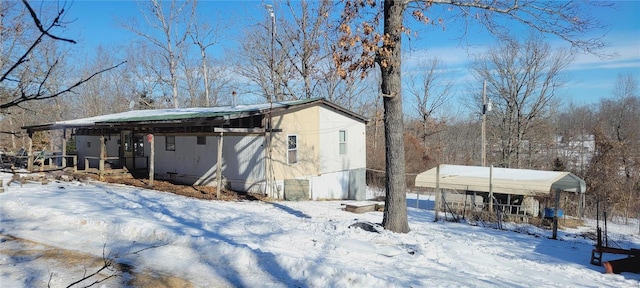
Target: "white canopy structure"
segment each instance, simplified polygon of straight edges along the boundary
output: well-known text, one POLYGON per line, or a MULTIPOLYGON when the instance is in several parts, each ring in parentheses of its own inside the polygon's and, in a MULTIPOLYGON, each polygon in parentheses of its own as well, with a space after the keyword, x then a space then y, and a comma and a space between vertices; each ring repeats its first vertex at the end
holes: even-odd
POLYGON ((464 191, 491 192, 505 194, 530 196, 537 195, 551 195, 551 191, 558 189, 562 191, 581 193, 585 193, 586 189, 586 184, 584 180, 569 172, 551 171, 473 166, 450 165, 441 165, 417 175, 414 186, 421 187, 436 188, 437 186, 441 189, 452 189, 464 191), (436 176, 439 171, 439 182, 436 176))

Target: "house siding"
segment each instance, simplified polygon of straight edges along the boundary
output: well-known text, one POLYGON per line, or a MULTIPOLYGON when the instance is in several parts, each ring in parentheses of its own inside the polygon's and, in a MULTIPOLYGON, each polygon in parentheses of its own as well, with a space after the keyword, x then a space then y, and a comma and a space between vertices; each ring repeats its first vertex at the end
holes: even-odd
POLYGON ((365 145, 365 123, 319 105, 282 115, 274 118, 274 126, 283 132, 274 133, 273 164, 279 199, 283 197, 283 183, 285 179, 304 179, 309 180, 310 198, 314 200, 325 199, 364 199, 366 187, 364 182, 366 164, 365 145), (287 139, 288 135, 298 135, 298 163, 292 164, 287 164, 287 139), (346 155, 340 155, 339 144, 339 130, 345 130, 347 134, 347 151, 346 155))
MULTIPOLYGON (((217 156, 219 136, 206 136, 206 145, 197 145, 197 136, 175 136, 176 140, 175 151, 165 151, 165 135, 156 136, 156 152, 155 169, 159 179, 168 179, 172 177, 181 182, 192 185, 216 185, 217 171, 217 156)), ((223 135, 222 175, 232 190, 247 192, 262 192, 264 188, 264 157, 263 136, 251 136, 223 135)))
MULTIPOLYGON (((155 139, 155 159, 154 167, 156 179, 169 180, 191 185, 216 185, 217 155, 219 137, 214 135, 206 136, 206 145, 197 145, 197 135, 175 135, 175 151, 166 151, 165 135, 156 134, 155 139)), ((251 135, 247 136, 225 135, 223 145, 222 175, 229 187, 236 191, 262 193, 264 189, 264 137, 251 135)), ((100 145, 99 136, 76 136, 76 142, 78 153, 80 169, 84 169, 84 160, 85 156, 98 157, 100 152, 100 145), (89 148, 87 142, 91 143, 89 148)), ((117 157, 120 153, 119 135, 114 135, 106 138, 107 157, 117 157)), ((150 147, 145 137, 144 147, 144 156, 138 156, 136 167, 147 168, 147 158, 150 154, 150 147)), ((90 166, 96 168, 98 160, 91 160, 90 166)))
MULTIPOLYGON (((76 135, 75 137, 76 147, 78 159, 78 169, 85 169, 85 163, 84 158, 87 156, 94 157, 98 157, 100 154, 100 136, 92 136, 76 135), (90 142, 90 145, 86 144, 90 142)), ((120 139, 119 133, 114 135, 105 135, 106 145, 106 157, 119 157, 119 146, 118 142, 120 139)), ((98 160, 90 160, 89 166, 93 168, 98 168, 98 160)))
POLYGON ((319 109, 316 105, 305 109, 273 117, 274 127, 283 131, 273 133, 273 150, 272 154, 274 174, 275 179, 281 181, 285 179, 304 179, 311 175, 315 175, 319 173, 319 126, 318 122, 319 116, 319 109), (288 135, 297 135, 298 143, 297 155, 298 159, 297 163, 291 164, 287 163, 287 147, 288 135))
POLYGON ((352 118, 336 112, 330 109, 321 108, 319 113, 320 159, 318 176, 313 176, 313 199, 347 199, 364 200, 366 196, 366 183, 365 179, 366 159, 365 124, 352 118), (340 142, 339 133, 343 129, 346 133, 346 154, 340 154, 340 142))

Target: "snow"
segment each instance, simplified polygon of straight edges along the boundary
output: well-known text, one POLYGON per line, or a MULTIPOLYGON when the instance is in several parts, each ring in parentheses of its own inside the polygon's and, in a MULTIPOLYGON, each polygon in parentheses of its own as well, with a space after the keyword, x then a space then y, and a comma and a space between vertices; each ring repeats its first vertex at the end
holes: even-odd
POLYGON ((184 116, 200 114, 221 113, 246 112, 251 111, 257 111, 284 106, 295 101, 285 101, 281 102, 276 102, 272 104, 254 104, 231 106, 208 107, 182 108, 161 109, 141 110, 134 110, 117 113, 64 121, 55 122, 54 124, 61 125, 72 126, 76 125, 80 126, 85 125, 93 125, 100 122, 119 121, 124 121, 132 118, 137 119, 147 117, 153 117, 162 116, 166 118, 173 116, 184 116))
MULTIPOLYGON (((45 257, 29 257, 10 252, 21 248, 8 237, 27 239, 34 250, 53 247, 101 257, 103 253, 132 266, 134 271, 152 270, 163 275, 171 275, 187 279, 196 287, 640 287, 640 275, 629 273, 619 275, 603 274, 604 268, 589 264, 593 242, 581 235, 586 232, 594 232, 595 221, 588 221, 586 227, 559 231, 559 240, 549 240, 551 232, 530 225, 505 223, 505 231, 467 223, 434 222, 434 211, 416 208, 416 195, 408 194, 409 233, 399 234, 380 229, 377 233, 348 227, 357 222, 381 223, 382 212, 355 214, 341 210, 347 201, 262 202, 255 201, 231 202, 199 200, 152 190, 99 182, 35 182, 7 185, 12 175, 0 173, 5 192, 0 194, 0 287, 65 287, 89 270, 86 263, 68 263, 64 266, 45 257)), ((628 226, 609 223, 608 233, 622 245, 639 248, 638 222, 628 226)), ((421 194, 418 207, 432 207, 433 203, 421 194)), ((103 287, 121 286, 125 279, 119 284, 104 282, 103 287)))
MULTIPOLYGON (((551 181, 558 177, 558 175, 566 174, 566 172, 548 171, 525 169, 517 169, 509 168, 493 167, 492 176, 493 179, 515 180, 526 181, 551 181)), ((459 176, 479 178, 489 178, 490 172, 490 167, 455 165, 441 165, 440 172, 441 177, 445 178, 448 177, 459 176)))

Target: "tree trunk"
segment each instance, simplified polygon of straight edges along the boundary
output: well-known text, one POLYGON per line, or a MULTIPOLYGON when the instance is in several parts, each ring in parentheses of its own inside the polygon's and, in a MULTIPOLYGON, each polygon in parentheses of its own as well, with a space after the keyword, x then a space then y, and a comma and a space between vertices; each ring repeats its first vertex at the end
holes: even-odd
POLYGON ((172 92, 174 108, 179 108, 178 99, 178 92, 177 85, 178 87, 177 78, 177 67, 176 69, 177 64, 174 62, 176 61, 174 56, 173 53, 170 53, 170 66, 171 80, 170 78, 172 88, 172 92))
POLYGON ((210 94, 209 89, 208 74, 208 70, 206 60, 207 62, 206 55, 206 51, 204 45, 200 45, 203 74, 204 85, 205 93, 205 107, 210 107, 210 94))
POLYGON ((410 230, 408 225, 406 201, 405 165, 404 144, 404 130, 401 89, 401 42, 403 23, 403 13, 406 6, 400 1, 384 1, 384 30, 387 40, 378 54, 378 61, 381 71, 381 90, 383 94, 385 139, 386 149, 386 196, 383 223, 384 228, 393 232, 406 233, 410 230))

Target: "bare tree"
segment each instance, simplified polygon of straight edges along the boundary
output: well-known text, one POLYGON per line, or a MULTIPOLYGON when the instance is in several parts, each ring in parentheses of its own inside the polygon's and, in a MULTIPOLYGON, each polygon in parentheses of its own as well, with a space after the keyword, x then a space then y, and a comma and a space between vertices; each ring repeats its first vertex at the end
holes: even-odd
POLYGON ((196 59, 185 55, 185 57, 180 57, 178 65, 179 65, 178 70, 181 76, 181 80, 179 84, 179 90, 184 94, 189 94, 188 102, 190 107, 197 107, 203 105, 205 101, 205 97, 202 83, 204 76, 201 67, 199 68, 197 62, 203 63, 201 59, 196 59))
MULTIPOLYGON (((101 74, 121 66, 125 62, 115 65, 106 63, 97 73, 95 68, 90 72, 79 77, 68 77, 74 74, 67 62, 68 50, 69 45, 77 43, 75 41, 58 35, 60 29, 69 23, 64 20, 66 14, 67 4, 53 4, 43 3, 36 11, 27 0, 22 1, 4 1, 0 3, 0 38, 2 42, 0 46, 0 120, 8 117, 0 132, 0 142, 14 149, 18 146, 26 147, 28 143, 21 136, 20 127, 38 122, 50 121, 54 119, 59 120, 67 109, 60 98, 79 92, 79 88, 101 74), (8 142, 4 138, 7 134, 11 138, 8 142)), ((46 148, 51 144, 46 137, 35 136, 33 143, 41 148, 46 148)))
POLYGON ((288 86, 285 82, 292 79, 289 75, 291 70, 290 63, 292 63, 284 58, 284 51, 288 50, 279 46, 284 42, 279 42, 274 40, 272 45, 271 37, 278 37, 275 33, 271 34, 272 28, 271 19, 269 19, 269 24, 259 25, 248 29, 244 34, 244 38, 240 40, 242 49, 236 52, 237 53, 235 66, 238 73, 247 79, 253 85, 245 85, 240 92, 244 94, 251 94, 262 95, 266 100, 271 99, 276 101, 289 100, 292 98, 285 95, 283 87, 288 86))
POLYGON ((159 36, 151 32, 146 32, 140 29, 138 23, 134 21, 124 24, 124 28, 143 38, 154 46, 160 49, 164 64, 169 68, 169 77, 168 82, 172 90, 172 97, 174 109, 179 107, 179 99, 178 91, 179 83, 178 69, 180 58, 184 57, 185 49, 185 42, 191 28, 197 1, 182 1, 172 0, 168 8, 163 1, 157 0, 153 0, 145 3, 141 10, 147 25, 153 29, 159 36))
POLYGON ((381 87, 385 112, 386 176, 386 198, 383 225, 386 229, 397 232, 409 232, 406 211, 406 201, 403 134, 404 128, 403 123, 401 73, 401 46, 402 34, 411 30, 403 24, 404 14, 409 11, 414 18, 424 23, 435 24, 442 23, 444 19, 432 19, 425 14, 434 5, 448 5, 455 14, 450 17, 461 17, 467 21, 477 21, 495 35, 500 36, 508 35, 509 27, 514 21, 523 24, 541 32, 555 35, 571 43, 573 47, 589 52, 597 51, 605 44, 599 39, 579 39, 585 32, 602 27, 592 15, 587 15, 580 3, 570 2, 502 1, 409 0, 383 1, 382 7, 378 7, 378 1, 370 0, 345 0, 340 29, 342 36, 338 44, 344 51, 360 49, 360 57, 355 57, 349 53, 336 53, 334 59, 340 68, 338 72, 345 76, 347 71, 359 70, 365 73, 377 64, 382 76, 381 87), (381 19, 384 32, 377 32, 381 19), (502 17, 513 22, 504 21, 502 17))
MULTIPOLYGON (((73 103, 74 112, 75 117, 89 117, 125 111, 127 110, 130 102, 134 99, 135 84, 132 77, 132 70, 133 65, 128 65, 117 71, 109 71, 95 77, 95 80, 85 84, 77 92, 83 96, 76 99, 71 99, 67 102, 73 103)), ((99 67, 112 62, 118 57, 105 48, 100 46, 95 50, 95 54, 84 63, 84 67, 78 67, 78 72, 84 75, 90 72, 93 67, 99 67)))
POLYGON ((131 43, 126 49, 127 58, 130 64, 130 76, 135 84, 132 92, 133 94, 131 100, 135 102, 134 108, 139 109, 153 109, 166 104, 170 106, 172 101, 170 87, 165 86, 164 76, 165 74, 162 56, 157 53, 153 53, 155 47, 148 43, 144 42, 140 43, 131 43))
POLYGON ((590 171, 590 178, 594 180, 597 195, 601 196, 600 200, 606 200, 608 205, 624 217, 626 222, 637 213, 640 205, 640 112, 640 99, 637 80, 630 74, 619 75, 613 93, 615 99, 606 99, 601 101, 598 113, 598 124, 596 128, 596 145, 597 149, 590 171))
MULTIPOLYGON (((208 108, 211 104, 210 98, 209 71, 207 49, 217 44, 218 42, 219 31, 224 28, 217 24, 213 26, 205 22, 202 23, 194 22, 193 29, 189 30, 189 35, 194 45, 196 45, 200 52, 200 58, 202 69, 202 78, 204 86, 204 94, 205 101, 204 105, 208 108)), ((217 99, 214 99, 213 103, 217 105, 217 99)))
POLYGON ((596 111, 590 107, 586 106, 580 106, 570 103, 568 107, 562 112, 558 114, 554 122, 556 130, 556 140, 554 144, 557 146, 555 155, 561 159, 569 171, 580 177, 584 177, 594 152, 592 144, 594 139, 592 133, 596 124, 596 111))
POLYGON ((290 89, 290 94, 295 95, 294 98, 311 98, 317 95, 316 91, 324 78, 321 78, 321 63, 330 59, 330 53, 326 48, 325 44, 329 38, 330 24, 328 16, 333 6, 333 2, 326 0, 316 1, 315 6, 310 6, 308 1, 300 1, 293 5, 291 1, 286 1, 286 5, 294 19, 289 23, 291 29, 283 29, 282 36, 278 38, 278 42, 286 42, 286 45, 281 45, 291 50, 283 54, 290 63, 292 68, 296 73, 296 78, 300 79, 302 83, 302 93, 297 92, 298 89, 290 89))
POLYGON ((0 110, 15 106, 25 102, 55 98, 61 95, 74 92, 74 89, 101 73, 116 68, 123 63, 93 73, 79 80, 66 83, 61 83, 60 79, 56 79, 54 75, 60 64, 59 58, 64 56, 60 54, 52 61, 39 61, 44 53, 52 52, 48 50, 39 50, 45 42, 76 44, 74 40, 55 35, 55 30, 65 24, 64 17, 67 7, 63 5, 56 9, 52 20, 41 20, 39 15, 31 6, 28 1, 22 0, 22 10, 17 2, 4 2, 0 8, 4 14, 10 14, 15 17, 2 17, 2 26, 8 25, 12 29, 3 29, 3 46, 0 76, 0 82, 3 88, 0 97, 0 110), (57 85, 50 85, 54 81, 59 81, 57 85), (7 18, 13 22, 4 22, 7 18), (33 26, 26 24, 31 22, 33 26), (38 62, 39 64, 31 65, 38 62))
POLYGON ((441 133, 436 134, 435 139, 430 139, 429 146, 438 153, 434 153, 437 163, 448 163, 464 165, 477 165, 480 161, 481 157, 480 153, 481 149, 480 142, 476 139, 480 139, 480 123, 476 116, 460 119, 453 119, 447 122, 441 133))
POLYGON ((278 7, 268 7, 269 16, 265 22, 247 31, 245 36, 241 41, 243 49, 241 57, 242 62, 238 64, 239 72, 256 85, 259 91, 252 92, 270 97, 274 96, 277 101, 292 99, 304 99, 318 96, 323 84, 326 80, 324 63, 329 63, 330 54, 326 49, 328 41, 328 33, 330 25, 328 14, 332 6, 331 1, 288 1, 284 3, 284 7, 293 18, 277 17, 278 7))
MULTIPOLYGON (((532 130, 542 126, 536 124, 542 119, 548 117, 552 102, 556 96, 556 90, 563 85, 562 72, 572 60, 571 55, 562 50, 554 50, 539 37, 533 36, 520 43, 515 40, 505 42, 489 50, 486 55, 475 59, 471 66, 473 72, 478 82, 487 81, 487 94, 492 96, 494 108, 489 118, 490 130, 495 138, 493 140, 499 147, 501 155, 498 164, 503 167, 522 167, 522 153, 531 146, 531 139, 527 139, 532 130)), ((482 101, 479 95, 477 101, 482 101)))
POLYGON ((447 102, 453 97, 452 89, 453 81, 445 76, 445 68, 442 63, 438 58, 433 58, 418 66, 419 72, 409 77, 408 84, 408 91, 413 97, 413 103, 419 118, 421 128, 418 135, 422 141, 425 148, 427 148, 428 138, 440 130, 442 122, 435 119, 434 114, 447 102))

